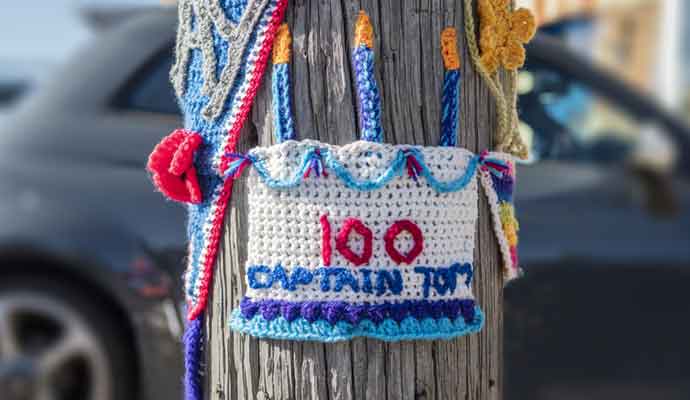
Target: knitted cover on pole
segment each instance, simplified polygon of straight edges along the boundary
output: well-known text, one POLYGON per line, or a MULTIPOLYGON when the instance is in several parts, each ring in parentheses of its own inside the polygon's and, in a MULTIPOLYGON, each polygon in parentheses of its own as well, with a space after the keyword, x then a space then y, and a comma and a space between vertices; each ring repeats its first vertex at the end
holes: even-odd
POLYGON ((184 339, 186 399, 202 399, 200 376, 200 361, 203 357, 203 313, 207 303, 227 205, 230 199, 235 176, 224 174, 232 160, 224 155, 233 152, 263 76, 276 32, 283 19, 288 0, 179 0, 179 23, 176 50, 176 60, 171 72, 171 78, 182 107, 185 121, 185 130, 179 130, 163 140, 151 155, 148 166, 157 187, 171 199, 188 203, 189 262, 185 275, 185 290, 189 319, 184 339))
POLYGON ((234 181, 247 169, 249 206, 248 257, 246 264, 247 292, 236 310, 229 311, 231 329, 257 337, 330 342, 364 336, 390 341, 421 339, 447 339, 476 332, 483 326, 484 316, 473 295, 475 230, 479 211, 479 186, 488 198, 495 232, 503 258, 505 280, 517 278, 517 225, 512 204, 515 167, 511 156, 496 151, 477 154, 455 146, 458 114, 459 66, 454 31, 444 31, 442 46, 448 81, 442 100, 445 111, 441 123, 441 147, 384 144, 381 123, 381 101, 374 75, 373 50, 373 28, 366 14, 361 13, 356 26, 353 56, 360 105, 362 140, 341 147, 310 140, 296 141, 292 116, 288 62, 290 41, 287 25, 279 29, 288 0, 179 0, 180 20, 175 63, 170 74, 185 115, 185 127, 164 138, 151 155, 147 166, 158 189, 172 200, 188 203, 189 264, 185 276, 188 321, 184 338, 186 399, 202 399, 203 322, 226 211, 234 181), (276 145, 238 153, 235 147, 261 81, 278 30, 278 41, 274 52, 273 95, 276 145))

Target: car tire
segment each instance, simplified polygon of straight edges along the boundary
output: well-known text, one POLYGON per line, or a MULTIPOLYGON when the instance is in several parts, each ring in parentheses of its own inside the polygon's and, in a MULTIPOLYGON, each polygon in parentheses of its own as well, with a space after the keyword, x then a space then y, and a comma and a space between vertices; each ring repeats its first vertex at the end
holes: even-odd
POLYGON ((125 328, 109 314, 107 304, 96 294, 60 276, 41 277, 32 275, 3 277, 0 281, 0 390, 11 399, 38 399, 42 398, 80 400, 122 400, 136 398, 135 351, 128 343, 125 328))

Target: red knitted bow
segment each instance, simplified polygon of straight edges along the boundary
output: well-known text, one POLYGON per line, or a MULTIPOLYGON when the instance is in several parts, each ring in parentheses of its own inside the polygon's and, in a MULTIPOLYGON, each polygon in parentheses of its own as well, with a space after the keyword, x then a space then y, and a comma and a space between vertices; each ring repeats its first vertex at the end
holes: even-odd
POLYGON ((167 136, 155 147, 148 160, 147 168, 152 174, 153 181, 158 190, 171 199, 176 201, 197 204, 201 203, 202 196, 195 168, 193 164, 195 152, 203 141, 202 137, 197 133, 181 129, 177 129, 167 136))

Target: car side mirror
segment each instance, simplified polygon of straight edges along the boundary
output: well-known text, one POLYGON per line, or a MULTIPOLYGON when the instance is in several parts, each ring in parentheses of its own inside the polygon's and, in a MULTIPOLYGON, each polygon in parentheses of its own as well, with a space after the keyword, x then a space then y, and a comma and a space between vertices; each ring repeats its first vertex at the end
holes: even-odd
POLYGON ((647 210, 652 214, 659 217, 670 218, 679 212, 679 202, 674 191, 672 175, 678 159, 676 150, 673 141, 669 138, 656 126, 647 126, 642 129, 639 139, 632 152, 629 164, 632 174, 638 178, 643 190, 647 210))
POLYGON ((648 168, 635 166, 632 172, 638 178, 643 190, 645 197, 645 208, 653 215, 662 218, 669 218, 677 215, 680 210, 679 202, 673 188, 672 176, 669 174, 661 173, 648 168))

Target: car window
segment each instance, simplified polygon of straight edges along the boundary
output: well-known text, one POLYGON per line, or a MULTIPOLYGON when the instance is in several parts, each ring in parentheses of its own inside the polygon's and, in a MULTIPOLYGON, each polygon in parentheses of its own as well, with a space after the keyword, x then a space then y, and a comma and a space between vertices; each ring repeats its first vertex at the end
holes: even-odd
POLYGON ((167 49, 155 56, 153 60, 142 68, 140 68, 130 82, 117 97, 116 102, 117 108, 129 111, 137 111, 176 115, 180 112, 178 104, 172 87, 169 78, 169 72, 173 62, 172 49, 167 49))
POLYGON ((535 160, 562 160, 600 163, 619 162, 628 158, 635 149, 642 136, 649 134, 650 129, 639 117, 628 112, 584 83, 548 66, 540 64, 532 64, 520 73, 519 83, 521 131, 525 135, 530 146, 535 160))

